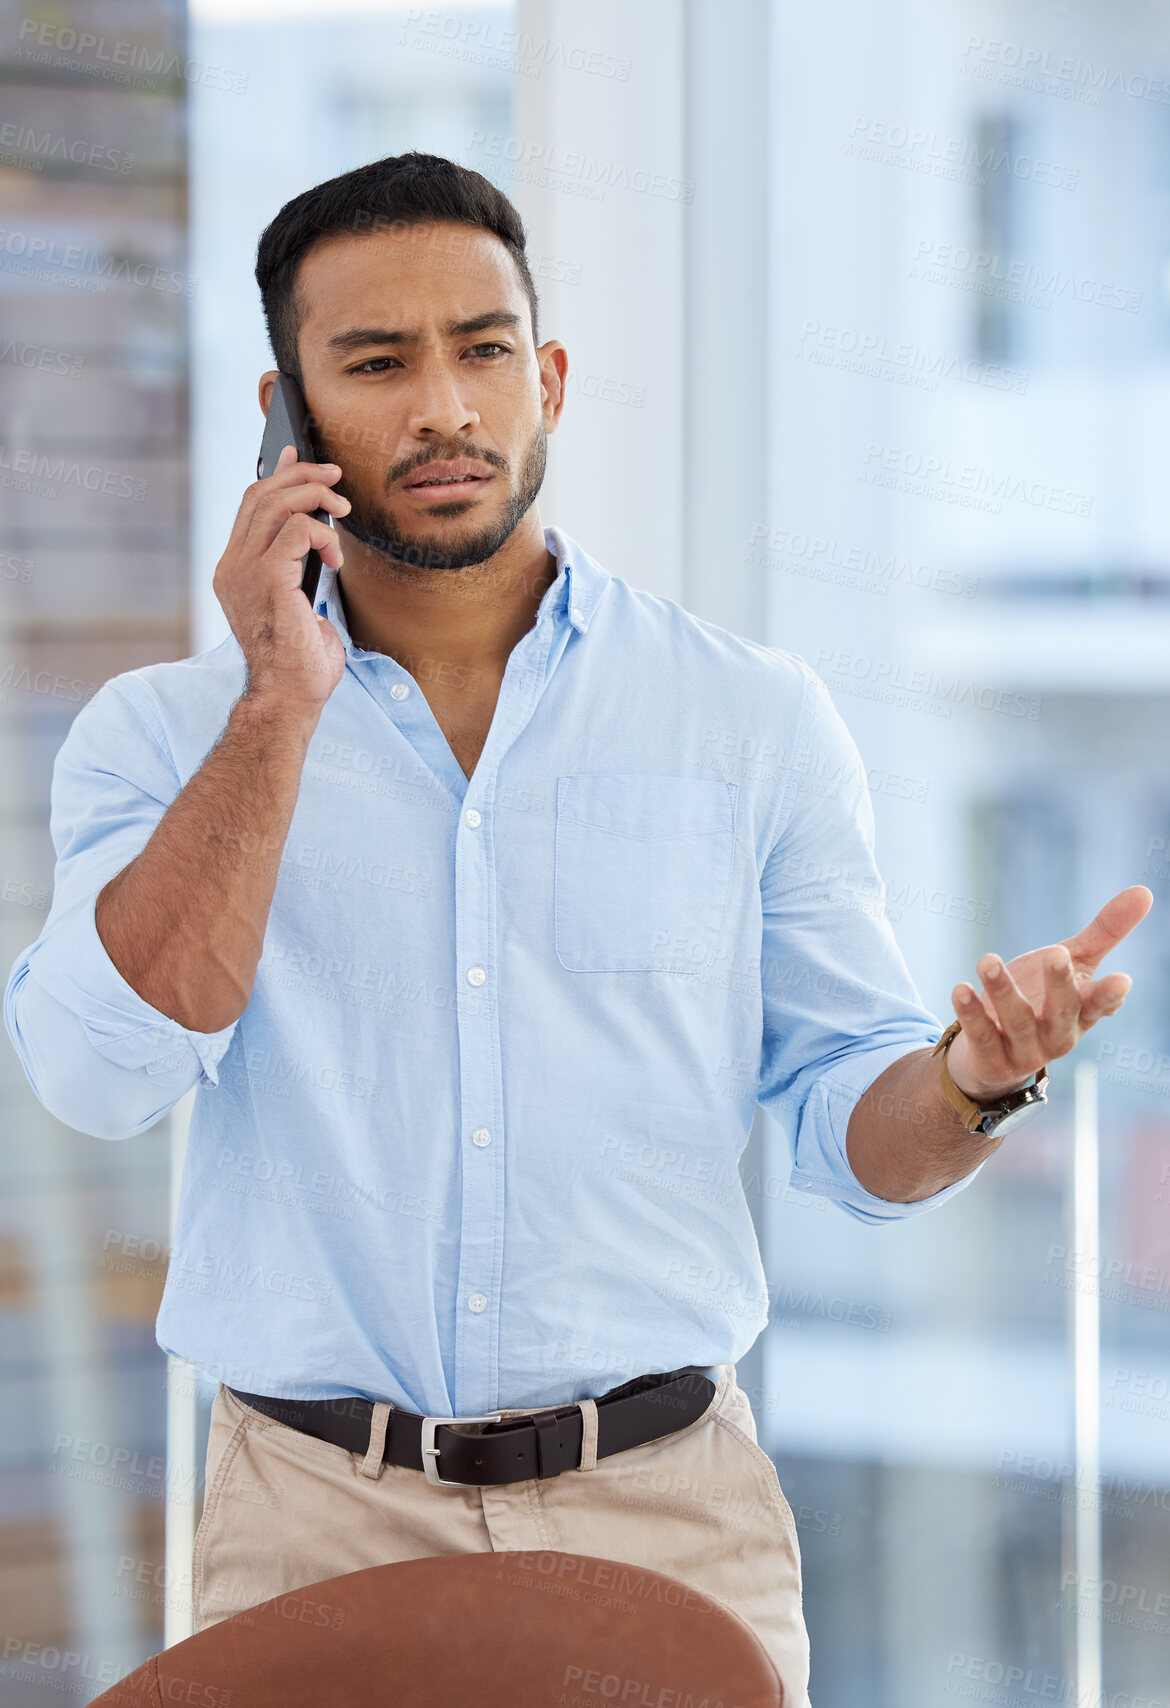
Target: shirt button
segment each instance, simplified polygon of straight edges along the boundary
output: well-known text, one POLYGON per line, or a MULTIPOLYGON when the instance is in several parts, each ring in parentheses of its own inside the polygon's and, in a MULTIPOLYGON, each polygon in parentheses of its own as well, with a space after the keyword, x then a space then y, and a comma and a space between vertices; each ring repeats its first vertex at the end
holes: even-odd
POLYGON ((489 1129, 481 1127, 474 1130, 472 1134, 473 1143, 479 1147, 484 1147, 490 1144, 492 1135, 489 1129))
POLYGON ((470 827, 475 828, 479 826, 482 822, 481 815, 478 810, 473 808, 466 811, 465 816, 465 821, 470 827))
POLYGON ((408 684, 397 682, 391 686, 391 696, 397 701, 402 701, 408 696, 409 692, 408 684))
POLYGON ((485 1310, 488 1302, 486 1296, 481 1293, 477 1292, 470 1295, 467 1301, 468 1307, 471 1311, 478 1314, 485 1310))
POLYGON ((575 623, 580 623, 582 620, 582 614, 579 609, 574 608, 570 612, 571 620, 575 623))
POLYGON ((468 969, 466 976, 468 982, 474 986, 481 986, 486 980, 487 976, 486 971, 482 968, 477 966, 468 969))

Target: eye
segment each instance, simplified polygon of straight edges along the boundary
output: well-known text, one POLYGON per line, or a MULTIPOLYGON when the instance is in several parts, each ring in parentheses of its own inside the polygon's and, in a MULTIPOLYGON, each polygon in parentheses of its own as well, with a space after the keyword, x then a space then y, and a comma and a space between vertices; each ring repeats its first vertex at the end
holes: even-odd
POLYGON ((355 374, 379 372, 387 371, 387 364, 395 360, 395 358, 385 356, 376 358, 370 358, 346 371, 355 374))
POLYGON ((485 343, 473 347, 471 354, 480 354, 492 352, 498 352, 509 353, 509 347, 500 343, 485 343))

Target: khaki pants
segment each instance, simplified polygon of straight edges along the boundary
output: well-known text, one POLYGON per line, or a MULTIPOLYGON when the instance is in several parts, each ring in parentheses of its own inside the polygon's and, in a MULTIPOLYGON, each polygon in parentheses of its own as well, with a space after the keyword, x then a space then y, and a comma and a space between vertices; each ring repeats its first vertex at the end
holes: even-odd
MULTIPOLYGON (((421 1471, 382 1463, 374 1449, 365 1457, 306 1435, 243 1405, 221 1383, 213 1404, 208 1448, 206 1495, 192 1560, 195 1631, 281 1594, 330 1577, 385 1563, 457 1553, 547 1549, 596 1556, 661 1571, 730 1606, 751 1627, 772 1658, 785 1688, 785 1708, 806 1708, 810 1650, 801 1607, 800 1563, 795 1523, 772 1464, 758 1445, 752 1412, 731 1364, 725 1364, 709 1410, 694 1423, 670 1436, 549 1478, 485 1488, 432 1486, 421 1471)), ((593 1412, 586 1405, 586 1459, 593 1412)))

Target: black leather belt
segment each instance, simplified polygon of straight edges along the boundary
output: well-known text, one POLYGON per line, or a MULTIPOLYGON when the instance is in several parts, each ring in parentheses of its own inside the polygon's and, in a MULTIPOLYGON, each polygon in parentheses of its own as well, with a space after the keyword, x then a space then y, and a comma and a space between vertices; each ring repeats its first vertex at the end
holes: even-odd
MULTIPOLYGON (((383 1461, 423 1472, 432 1483, 482 1487, 553 1476, 580 1465, 584 1423, 579 1405, 573 1403, 503 1420, 498 1414, 462 1419, 433 1418, 390 1407, 383 1461), (463 1433, 463 1425, 482 1424, 480 1433, 463 1433)), ((638 1378, 597 1399, 598 1459, 669 1435, 698 1420, 709 1407, 715 1392, 715 1382, 698 1366, 638 1378)), ((354 1396, 306 1402, 258 1395, 228 1388, 244 1404, 295 1429, 364 1457, 368 1449, 374 1402, 354 1396)))

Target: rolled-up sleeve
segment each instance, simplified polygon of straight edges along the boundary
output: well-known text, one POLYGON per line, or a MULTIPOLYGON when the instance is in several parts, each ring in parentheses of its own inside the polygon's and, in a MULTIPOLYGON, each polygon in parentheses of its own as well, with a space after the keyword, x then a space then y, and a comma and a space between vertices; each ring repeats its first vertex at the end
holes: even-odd
POLYGON ((181 786, 159 720, 152 713, 149 689, 130 676, 108 682, 78 715, 57 757, 53 772, 50 827, 56 855, 52 905, 39 939, 15 961, 5 995, 5 1023, 38 1101, 67 1125, 101 1138, 129 1138, 153 1124, 196 1083, 217 1083, 217 1068, 239 1022, 211 1034, 188 1030, 150 1005, 126 981, 108 955, 94 924, 96 899, 104 885, 140 853, 181 786))
POLYGON ((971 1182, 979 1167, 937 1194, 910 1204, 882 1200, 863 1188, 850 1167, 845 1143, 850 1115, 865 1091, 893 1061, 937 1042, 945 1026, 923 1006, 884 911, 885 890, 874 859, 875 822, 864 766, 857 747, 820 677, 802 660, 807 676, 779 834, 767 858, 761 880, 763 919, 761 962, 764 1016, 759 1101, 786 1128, 793 1155, 792 1183, 806 1192, 831 1199, 849 1214, 868 1223, 901 1219, 936 1207, 971 1182))

